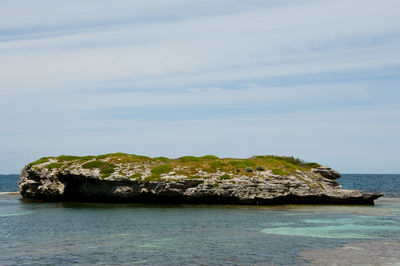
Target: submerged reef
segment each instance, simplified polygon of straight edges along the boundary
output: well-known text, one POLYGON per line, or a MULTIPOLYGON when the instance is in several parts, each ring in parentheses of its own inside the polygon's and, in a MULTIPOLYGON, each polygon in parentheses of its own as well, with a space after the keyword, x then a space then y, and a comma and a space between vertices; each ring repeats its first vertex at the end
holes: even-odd
POLYGON ((248 159, 222 158, 210 155, 200 157, 188 156, 172 159, 161 157, 152 158, 144 156, 121 153, 113 153, 96 156, 72 156, 44 157, 25 166, 21 172, 19 185, 20 193, 24 198, 51 201, 110 202, 190 203, 225 204, 257 204, 261 205, 278 204, 373 204, 375 199, 379 198, 383 194, 373 193, 364 193, 358 190, 343 190, 336 179, 340 177, 339 173, 331 168, 314 163, 307 163, 295 158, 269 155, 263 156, 254 156, 248 159))

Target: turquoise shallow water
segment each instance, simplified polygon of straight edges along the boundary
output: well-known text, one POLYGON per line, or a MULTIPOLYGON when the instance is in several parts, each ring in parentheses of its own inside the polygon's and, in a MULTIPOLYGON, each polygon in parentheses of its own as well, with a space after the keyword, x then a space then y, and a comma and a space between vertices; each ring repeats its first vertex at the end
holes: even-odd
POLYGON ((319 249, 332 249, 344 245, 364 241, 400 241, 400 197, 385 198, 378 200, 376 206, 296 206, 292 205, 276 206, 168 205, 59 203, 40 203, 21 200, 19 195, 0 194, 0 261, 2 265, 33 264, 63 265, 70 264, 164 264, 266 264, 283 265, 292 264, 301 265, 310 262, 299 255, 304 252, 319 249))

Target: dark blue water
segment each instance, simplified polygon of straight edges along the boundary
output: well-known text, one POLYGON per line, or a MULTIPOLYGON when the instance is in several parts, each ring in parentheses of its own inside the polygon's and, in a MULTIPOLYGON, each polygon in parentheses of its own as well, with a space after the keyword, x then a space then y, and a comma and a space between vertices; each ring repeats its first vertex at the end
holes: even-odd
POLYGON ((19 180, 18 175, 14 174, 15 175, 0 175, 0 192, 13 192, 18 191, 18 186, 17 184, 19 180))
POLYGON ((391 174, 344 174, 338 181, 344 188, 349 189, 360 189, 367 192, 383 192, 386 197, 400 197, 400 174, 391 174))
MULTIPOLYGON (((361 188, 371 191, 383 191, 391 196, 377 201, 376 206, 234 206, 113 204, 51 203, 30 202, 21 199, 19 195, 0 194, 0 265, 34 264, 61 265, 80 264, 124 264, 165 265, 188 264, 245 264, 301 265, 309 263, 300 254, 311 250, 330 249, 342 245, 366 241, 375 245, 381 241, 387 242, 400 240, 400 210, 399 175, 345 175, 340 180, 345 188, 361 188)), ((0 176, 2 191, 15 191, 17 178, 0 176)))

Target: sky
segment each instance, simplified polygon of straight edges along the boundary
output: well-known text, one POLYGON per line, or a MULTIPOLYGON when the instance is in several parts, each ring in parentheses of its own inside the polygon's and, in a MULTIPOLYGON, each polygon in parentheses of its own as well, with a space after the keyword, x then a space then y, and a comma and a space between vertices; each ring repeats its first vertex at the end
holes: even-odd
POLYGON ((119 152, 176 158, 181 156, 213 154, 222 157, 247 158, 251 156, 268 154, 292 156, 330 166, 344 173, 400 173, 400 0, 245 0, 192 0, 103 1, 99 0, 60 1, 46 0, 1 0, 0 5, 0 173, 19 173, 24 165, 41 157, 63 155, 90 155, 119 152))

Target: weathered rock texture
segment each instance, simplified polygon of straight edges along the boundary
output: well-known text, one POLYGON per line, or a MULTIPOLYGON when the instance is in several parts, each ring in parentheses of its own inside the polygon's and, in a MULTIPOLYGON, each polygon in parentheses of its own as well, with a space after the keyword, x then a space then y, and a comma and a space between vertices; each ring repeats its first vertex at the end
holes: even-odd
MULTIPOLYGON (((19 186, 21 194, 24 198, 54 201, 124 202, 182 203, 193 203, 258 204, 264 205, 271 204, 371 204, 383 194, 370 194, 357 190, 344 190, 335 179, 340 176, 337 172, 329 168, 324 167, 296 170, 292 174, 282 175, 274 174, 268 169, 255 170, 250 173, 246 171, 224 172, 216 170, 213 174, 200 170, 190 176, 175 173, 181 169, 174 168, 171 172, 157 176, 156 180, 150 180, 146 177, 138 178, 127 177, 123 169, 134 169, 135 162, 127 168, 125 163, 117 164, 112 175, 102 176, 98 168, 86 169, 76 162, 60 167, 53 167, 56 159, 50 159, 43 163, 25 166, 21 173, 19 186)), ((150 164, 136 163, 144 174, 150 176, 150 164), (148 168, 142 166, 147 164, 148 168)))
POLYGON ((312 172, 317 173, 326 178, 331 179, 335 179, 340 178, 340 174, 335 170, 334 170, 329 167, 322 166, 320 167, 314 168, 313 167, 312 172))

